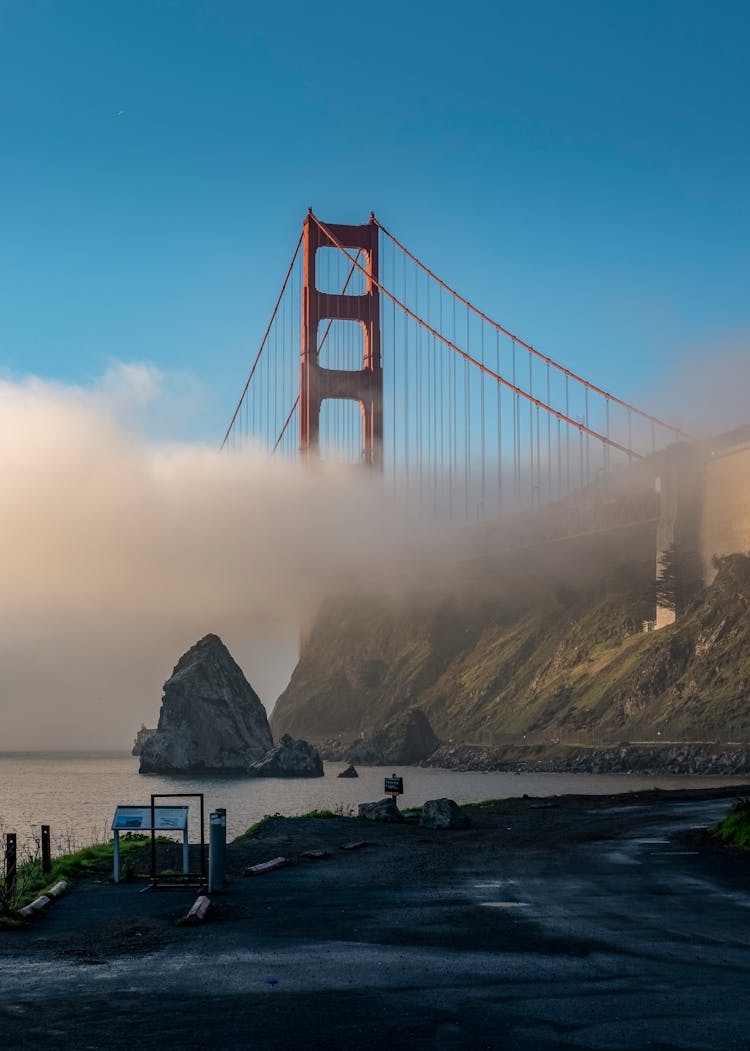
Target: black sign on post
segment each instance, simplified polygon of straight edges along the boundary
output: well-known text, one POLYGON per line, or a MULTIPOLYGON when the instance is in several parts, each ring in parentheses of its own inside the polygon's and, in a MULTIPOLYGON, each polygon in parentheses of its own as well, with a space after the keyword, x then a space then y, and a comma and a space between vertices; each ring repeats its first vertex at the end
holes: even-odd
POLYGON ((394 797, 403 794, 403 779, 395 774, 389 777, 385 777, 385 786, 384 788, 385 794, 390 795, 394 797))

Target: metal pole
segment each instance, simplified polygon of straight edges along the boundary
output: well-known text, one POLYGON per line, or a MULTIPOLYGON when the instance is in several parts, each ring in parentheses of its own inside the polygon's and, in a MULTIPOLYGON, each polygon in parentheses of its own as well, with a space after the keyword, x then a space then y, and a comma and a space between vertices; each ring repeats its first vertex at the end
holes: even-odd
POLYGON ((220 835, 221 831, 220 817, 217 812, 212 812, 209 817, 209 860, 208 883, 208 892, 213 893, 220 889, 221 885, 220 835))
POLYGON ((220 843, 220 854, 221 862, 220 875, 222 882, 226 880, 226 850, 227 842, 226 838, 227 834, 226 830, 227 828, 226 808, 217 808, 216 812, 220 819, 221 828, 220 843))
POLYGON ((46 825, 41 825, 41 844, 42 870, 43 874, 48 874, 51 870, 51 857, 50 834, 50 826, 46 825))
POLYGON ((151 835, 150 851, 151 857, 151 880, 156 882, 156 849, 155 816, 155 794, 151 794, 150 801, 150 813, 151 835))
POLYGON ((201 829, 200 852, 200 871, 201 879, 205 879, 206 873, 205 842, 204 819, 204 793, 199 793, 200 803, 200 815, 201 829))
POLYGON ((15 896, 16 890, 17 864, 17 841, 15 833, 6 833, 5 862, 5 883, 4 904, 6 908, 9 907, 11 902, 15 896))

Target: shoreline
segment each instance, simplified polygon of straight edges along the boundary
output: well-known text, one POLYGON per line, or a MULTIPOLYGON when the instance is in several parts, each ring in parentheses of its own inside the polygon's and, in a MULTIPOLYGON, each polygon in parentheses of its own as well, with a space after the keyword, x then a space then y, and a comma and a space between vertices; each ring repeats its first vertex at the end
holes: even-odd
POLYGON ((419 763, 419 767, 468 772, 552 773, 563 774, 634 774, 652 776, 701 776, 741 777, 750 774, 750 746, 745 744, 687 743, 643 744, 624 743, 606 747, 571 745, 527 745, 521 744, 500 746, 458 745, 442 745, 430 756, 419 763))

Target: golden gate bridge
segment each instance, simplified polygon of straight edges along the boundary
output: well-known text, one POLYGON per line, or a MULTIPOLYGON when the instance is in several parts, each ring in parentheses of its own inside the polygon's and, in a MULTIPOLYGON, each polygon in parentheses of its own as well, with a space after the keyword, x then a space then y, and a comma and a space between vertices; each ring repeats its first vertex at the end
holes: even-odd
POLYGON ((451 519, 483 518, 556 500, 599 479, 602 473, 644 458, 668 444, 690 438, 682 430, 607 391, 562 365, 493 319, 439 277, 374 217, 359 227, 323 222, 309 209, 269 321, 222 442, 222 449, 264 448, 272 455, 330 460, 364 467, 381 474, 401 498, 414 500, 451 519))

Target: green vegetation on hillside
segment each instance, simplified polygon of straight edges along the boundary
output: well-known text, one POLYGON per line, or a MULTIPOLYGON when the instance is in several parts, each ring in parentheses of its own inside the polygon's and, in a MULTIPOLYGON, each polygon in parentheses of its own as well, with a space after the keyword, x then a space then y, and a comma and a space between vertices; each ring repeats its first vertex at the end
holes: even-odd
POLYGON ((607 570, 538 583, 522 601, 502 588, 438 599, 391 602, 332 601, 322 610, 301 659, 273 714, 274 730, 322 742, 338 738, 347 744, 363 733, 369 736, 397 713, 418 704, 441 740, 489 744, 522 739, 586 743, 649 740, 715 739, 719 729, 732 731, 734 741, 750 738, 747 698, 750 686, 750 558, 738 554, 722 559, 713 584, 697 596, 673 626, 645 633, 642 622, 652 615, 653 563, 646 545, 607 570))

